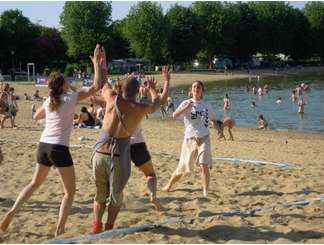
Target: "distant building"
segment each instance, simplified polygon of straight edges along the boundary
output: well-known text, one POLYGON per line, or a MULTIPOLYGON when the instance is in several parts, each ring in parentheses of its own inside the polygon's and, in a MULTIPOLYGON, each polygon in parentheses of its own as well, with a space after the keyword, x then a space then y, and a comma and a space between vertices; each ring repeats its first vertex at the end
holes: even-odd
POLYGON ((110 73, 126 73, 136 71, 142 71, 147 70, 148 66, 150 66, 150 61, 146 59, 138 58, 127 58, 125 59, 119 59, 111 60, 108 64, 108 68, 110 73))

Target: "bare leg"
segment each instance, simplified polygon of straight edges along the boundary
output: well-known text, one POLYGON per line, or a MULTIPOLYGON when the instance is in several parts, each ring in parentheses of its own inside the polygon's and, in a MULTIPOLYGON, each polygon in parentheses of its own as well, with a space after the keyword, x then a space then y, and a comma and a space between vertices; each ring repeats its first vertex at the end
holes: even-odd
POLYGON ((175 175, 175 172, 174 172, 171 177, 167 185, 163 188, 162 189, 162 190, 167 192, 170 191, 170 190, 175 183, 180 179, 182 175, 175 175))
POLYGON ((228 128, 228 131, 230 135, 230 140, 234 141, 234 139, 233 135, 231 131, 231 128, 228 128))
POLYGON ((73 165, 68 167, 61 167, 57 168, 57 171, 61 177, 62 182, 64 190, 64 196, 62 200, 60 208, 59 215, 56 232, 55 231, 55 236, 57 236, 63 233, 65 228, 65 226, 73 201, 76 187, 75 186, 75 173, 73 165))
POLYGON ((163 207, 161 205, 158 201, 156 196, 157 188, 157 184, 156 177, 152 162, 150 159, 149 161, 139 167, 139 168, 145 175, 147 179, 147 184, 150 194, 150 200, 158 211, 163 207))
POLYGON ((96 201, 94 201, 93 209, 94 215, 94 222, 99 223, 97 222, 102 222, 102 218, 104 214, 106 206, 106 204, 104 203, 100 203, 96 201))
POLYGON ((94 201, 93 208, 94 219, 92 227, 92 233, 95 234, 102 232, 102 218, 104 214, 106 206, 106 204, 104 203, 100 203, 96 201, 94 201))
POLYGON ((31 196, 39 187, 44 181, 46 178, 48 174, 50 167, 44 165, 38 164, 37 163, 36 167, 32 181, 21 191, 16 200, 13 206, 10 210, 5 216, 2 220, 0 224, 0 230, 5 231, 6 231, 11 222, 13 217, 18 211, 21 207, 31 196))
POLYGON ((201 174, 202 178, 203 194, 206 198, 208 194, 208 193, 210 178, 209 166, 206 164, 200 164, 201 172, 202 172, 201 174))
POLYGON ((110 204, 108 207, 108 214, 107 221, 105 229, 108 230, 113 229, 113 227, 119 212, 122 205, 115 206, 115 205, 110 204))
POLYGON ((4 116, 2 120, 1 121, 1 126, 0 127, 3 128, 4 128, 4 125, 5 121, 10 117, 8 116, 4 116))

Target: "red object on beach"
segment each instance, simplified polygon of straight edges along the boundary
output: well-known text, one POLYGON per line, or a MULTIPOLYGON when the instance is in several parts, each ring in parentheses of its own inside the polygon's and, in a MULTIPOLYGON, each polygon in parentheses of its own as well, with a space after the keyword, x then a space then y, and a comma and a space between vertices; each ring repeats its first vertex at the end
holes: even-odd
POLYGON ((92 233, 94 234, 101 233, 103 230, 103 226, 102 222, 96 222, 94 221, 92 225, 92 233))

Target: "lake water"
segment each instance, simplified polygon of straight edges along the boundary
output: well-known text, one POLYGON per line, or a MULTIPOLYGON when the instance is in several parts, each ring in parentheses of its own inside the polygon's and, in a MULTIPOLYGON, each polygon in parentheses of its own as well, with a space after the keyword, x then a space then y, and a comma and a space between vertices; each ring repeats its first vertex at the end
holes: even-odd
MULTIPOLYGON (((278 130, 294 130, 304 132, 324 132, 324 73, 316 73, 304 75, 284 76, 261 78, 258 83, 256 79, 252 79, 250 86, 255 85, 261 85, 268 84, 271 88, 268 94, 264 96, 253 95, 250 88, 250 92, 246 92, 246 85, 249 84, 249 79, 244 79, 218 82, 205 84, 205 99, 211 103, 218 118, 223 118, 224 114, 232 116, 236 121, 237 127, 257 128, 258 114, 263 114, 269 123, 270 128, 278 130), (302 115, 298 113, 298 107, 296 103, 292 102, 291 97, 292 91, 296 86, 296 84, 303 82, 309 84, 311 88, 310 92, 302 94, 307 103, 305 106, 305 113, 302 115), (231 109, 226 112, 223 111, 223 99, 226 93, 228 94, 231 102, 231 109), (275 104, 278 97, 282 97, 282 104, 275 104), (257 105, 254 109, 251 106, 251 101, 255 100, 257 105)), ((170 94, 174 100, 177 107, 182 100, 186 99, 188 86, 170 90, 170 94)))

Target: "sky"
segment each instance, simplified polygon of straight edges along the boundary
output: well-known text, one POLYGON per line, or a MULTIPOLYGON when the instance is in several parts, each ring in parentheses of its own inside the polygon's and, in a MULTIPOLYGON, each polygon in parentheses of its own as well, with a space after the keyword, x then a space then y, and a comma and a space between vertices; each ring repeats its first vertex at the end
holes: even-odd
MULTIPOLYGON (((0 1, 0 15, 4 10, 14 9, 18 9, 22 11, 23 15, 29 18, 33 23, 37 23, 44 26, 59 28, 59 17, 62 11, 63 11, 64 1, 0 1)), ((112 1, 112 19, 116 20, 124 18, 127 14, 131 7, 137 3, 136 1, 112 1)), ((183 6, 189 6, 194 1, 158 1, 158 3, 162 5, 164 11, 167 11, 170 7, 176 3, 183 6)), ((290 4, 298 8, 303 8, 306 3, 305 1, 291 1, 290 4)))

